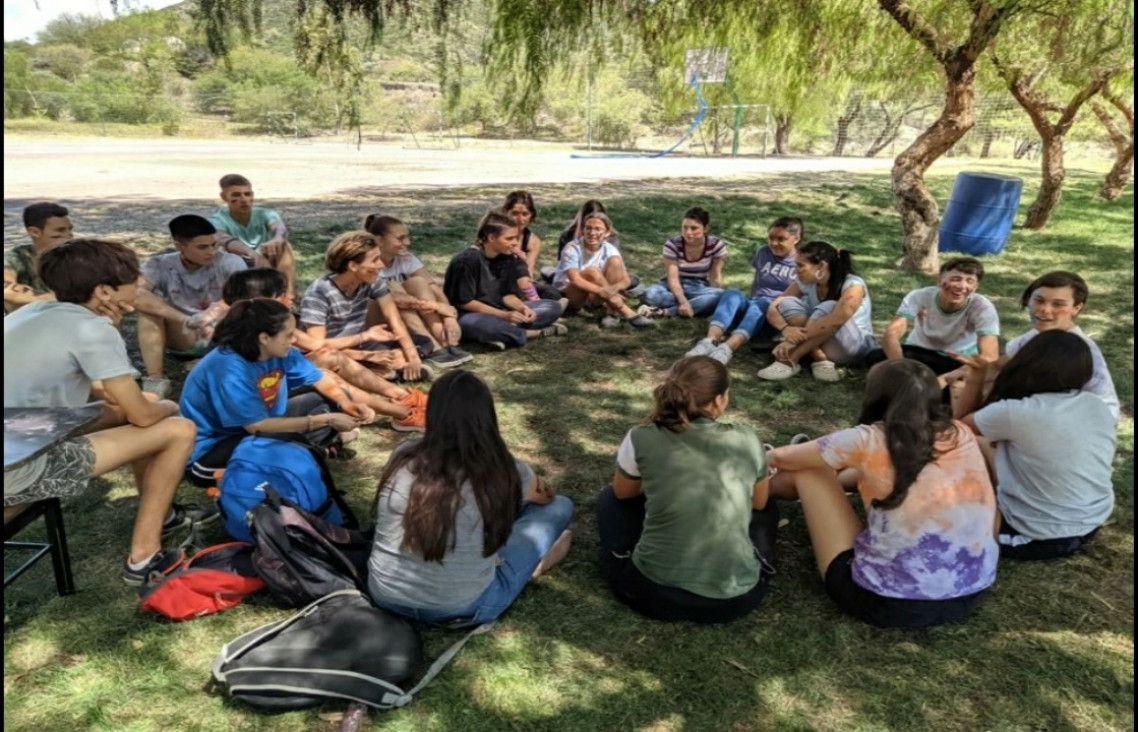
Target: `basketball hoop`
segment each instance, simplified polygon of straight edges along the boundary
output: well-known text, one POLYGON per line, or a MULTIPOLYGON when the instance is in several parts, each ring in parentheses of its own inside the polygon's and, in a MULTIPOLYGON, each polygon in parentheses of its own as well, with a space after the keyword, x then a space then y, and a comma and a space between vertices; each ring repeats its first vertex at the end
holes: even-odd
POLYGON ((693 80, 699 83, 722 83, 726 81, 728 65, 728 48, 698 48, 696 49, 687 49, 685 57, 685 81, 691 84, 693 80))

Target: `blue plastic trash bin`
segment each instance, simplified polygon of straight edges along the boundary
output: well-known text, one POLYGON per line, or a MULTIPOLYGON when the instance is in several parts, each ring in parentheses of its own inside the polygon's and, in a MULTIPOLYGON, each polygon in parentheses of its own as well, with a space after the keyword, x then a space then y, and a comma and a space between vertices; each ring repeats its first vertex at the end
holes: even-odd
POLYGON ((940 225, 938 252, 959 252, 972 255, 996 254, 1002 251, 1010 233, 1019 205, 1023 182, 1021 178, 991 173, 963 172, 957 176, 940 225))

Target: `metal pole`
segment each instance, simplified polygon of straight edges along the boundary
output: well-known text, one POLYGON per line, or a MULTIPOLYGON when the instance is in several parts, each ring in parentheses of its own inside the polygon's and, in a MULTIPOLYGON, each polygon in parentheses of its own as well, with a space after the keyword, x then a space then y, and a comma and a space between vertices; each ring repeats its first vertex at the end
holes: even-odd
POLYGON ((587 69, 586 86, 586 122, 587 150, 592 152, 592 98, 593 90, 591 76, 591 64, 587 69))

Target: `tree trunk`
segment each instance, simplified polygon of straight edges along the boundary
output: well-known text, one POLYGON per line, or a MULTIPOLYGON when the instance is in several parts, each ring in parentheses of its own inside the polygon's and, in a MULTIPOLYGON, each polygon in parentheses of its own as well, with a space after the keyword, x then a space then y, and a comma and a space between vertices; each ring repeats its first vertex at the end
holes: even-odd
POLYGON ((776 123, 775 140, 775 154, 781 156, 785 156, 789 154, 789 136, 794 118, 790 115, 776 115, 775 119, 776 123))
POLYGON ((991 147, 995 137, 994 132, 990 131, 985 133, 982 146, 979 157, 982 159, 986 159, 990 157, 991 147))
POLYGON ((923 177, 929 167, 971 129, 973 123, 975 67, 971 64, 953 61, 945 65, 946 82, 945 105, 937 120, 917 137, 915 141, 896 158, 892 171, 892 190, 905 232, 902 265, 905 270, 935 274, 938 267, 937 239, 940 220, 938 204, 929 192, 923 177))
POLYGON ((860 115, 861 109, 861 94, 855 94, 847 106, 845 113, 839 117, 837 125, 837 133, 833 150, 831 154, 832 157, 840 157, 844 154, 844 149, 848 141, 850 127, 856 118, 860 115))
POLYGON ((1103 182, 1098 195, 1109 202, 1119 198, 1132 177, 1134 156, 1133 119, 1133 109, 1120 99, 1104 92, 1103 96, 1117 108, 1128 122, 1129 135, 1123 131, 1102 105, 1094 102, 1092 109, 1096 116, 1106 128, 1115 149, 1115 161, 1103 182))
POLYGON ((1041 133, 1041 168, 1042 172, 1040 189, 1036 198, 1029 210, 1025 222, 1025 228, 1032 230, 1040 230, 1044 228, 1060 202, 1065 175, 1064 158, 1064 147, 1065 135, 1048 132, 1041 133))

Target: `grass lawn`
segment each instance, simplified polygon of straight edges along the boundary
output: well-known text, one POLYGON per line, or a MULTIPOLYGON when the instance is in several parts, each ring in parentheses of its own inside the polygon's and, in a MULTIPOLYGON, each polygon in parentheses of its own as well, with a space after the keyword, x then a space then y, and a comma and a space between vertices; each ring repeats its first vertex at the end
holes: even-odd
MULTIPOLYGON (((601 331, 594 322, 574 318, 568 337, 501 354, 479 355, 472 367, 493 387, 507 444, 577 503, 575 546, 563 564, 528 588, 491 634, 474 639, 451 666, 405 709, 371 716, 369 729, 400 730, 1125 730, 1133 729, 1134 513, 1133 482, 1133 191, 1113 204, 1093 199, 1101 174, 1074 170, 1054 224, 1045 232, 1014 231, 1005 253, 989 259, 981 290, 997 303, 1009 338, 1029 327, 1016 301, 1028 280, 1049 269, 1064 268, 1084 274, 1093 293, 1080 323, 1098 340, 1111 367, 1123 406, 1115 475, 1117 510, 1097 539, 1078 557, 1048 564, 1001 563, 999 578, 977 614, 966 624, 915 632, 877 630, 841 616, 822 593, 800 508, 785 505, 773 589, 756 613, 718 628, 653 622, 629 612, 610 596, 599 575, 592 497, 612 472, 615 449, 625 431, 648 413, 651 386, 703 329, 703 322, 668 321, 657 332, 601 331)), ((259 601, 180 625, 138 614, 134 595, 117 578, 136 503, 125 471, 96 482, 65 510, 79 593, 55 598, 47 561, 5 593, 5 730, 335 730, 334 708, 268 716, 227 702, 205 689, 211 660, 225 641, 287 613, 259 601)), ((678 232, 681 214, 691 204, 711 210, 714 229, 734 246, 726 268, 729 284, 746 288, 752 276, 747 262, 772 218, 793 213, 806 219, 809 234, 851 249, 871 291, 879 333, 906 291, 932 280, 898 271, 900 228, 885 175, 837 174, 720 181, 703 180, 532 187, 542 210, 536 229, 554 249, 557 230, 585 197, 603 197, 622 236, 625 258, 648 282, 660 274, 659 243, 678 232)), ((271 202, 291 221, 305 281, 319 274, 324 245, 371 210, 391 211, 412 225, 413 247, 436 272, 469 237, 480 214, 509 188, 394 192, 383 200, 271 202)), ((753 424, 768 442, 783 444, 796 432, 821 433, 849 425, 857 412, 865 374, 856 371, 840 384, 816 384, 806 375, 773 385, 754 376, 767 359, 745 348, 730 365, 735 386, 728 420, 753 424)), ((333 463, 339 484, 361 514, 368 514, 375 481, 399 435, 381 427, 368 429, 353 461, 333 463)), ((81 214, 84 231, 114 230, 112 209, 81 214)), ((1015 165, 996 168, 1025 177, 1024 210, 1036 190, 1034 168, 1015 165)), ((432 658, 458 636, 434 629, 424 635, 432 658)), ((945 202, 955 169, 943 167, 930 181, 938 198, 945 202)), ((1071 460, 1078 460, 1078 435, 1071 434, 1071 460)), ((181 500, 200 498, 186 486, 181 500)))

